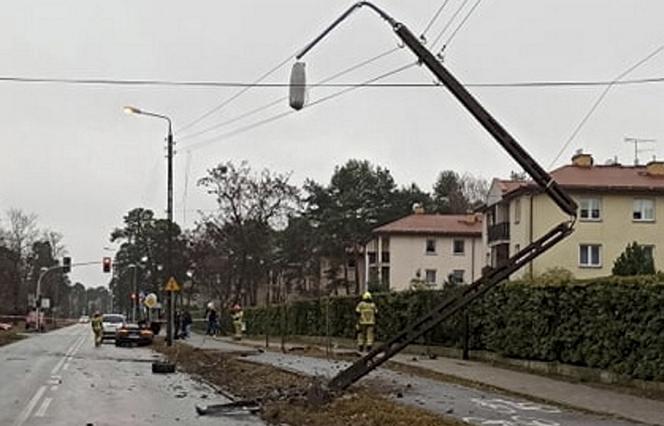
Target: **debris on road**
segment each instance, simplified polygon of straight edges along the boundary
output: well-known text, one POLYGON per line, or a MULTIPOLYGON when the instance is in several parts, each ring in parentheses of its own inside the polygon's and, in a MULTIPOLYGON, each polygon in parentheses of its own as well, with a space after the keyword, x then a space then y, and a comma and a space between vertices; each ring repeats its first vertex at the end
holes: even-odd
POLYGON ((154 348, 165 355, 169 361, 175 363, 184 371, 199 377, 220 388, 220 392, 228 396, 233 395, 240 399, 229 404, 198 406, 194 407, 200 415, 236 415, 254 410, 270 424, 288 424, 292 426, 345 426, 349 424, 367 425, 442 426, 456 425, 460 423, 412 406, 397 404, 382 396, 391 393, 375 385, 358 387, 335 399, 329 399, 326 391, 319 381, 267 365, 254 363, 237 355, 214 350, 200 349, 181 344, 169 348, 159 341, 154 348))
POLYGON ((152 362, 152 372, 156 374, 165 374, 174 373, 175 371, 175 365, 174 363, 159 361, 154 361, 156 362, 152 362))

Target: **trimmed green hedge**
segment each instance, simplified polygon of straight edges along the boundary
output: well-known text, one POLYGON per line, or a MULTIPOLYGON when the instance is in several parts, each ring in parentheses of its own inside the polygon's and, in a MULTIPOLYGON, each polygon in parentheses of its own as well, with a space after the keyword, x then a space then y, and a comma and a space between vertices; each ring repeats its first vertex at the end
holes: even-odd
MULTIPOLYGON (((496 288, 470 307, 470 349, 492 351, 508 357, 546 361, 553 361, 608 370, 638 379, 664 381, 664 281, 658 276, 642 277, 611 277, 560 285, 538 286, 531 283, 511 282, 496 288)), ((326 335, 327 317, 330 336, 353 338, 355 334, 355 305, 358 299, 346 297, 295 302, 288 305, 248 309, 245 314, 249 334, 257 335, 262 334, 280 335, 284 329, 286 335, 326 335)), ((411 321, 427 312, 456 290, 376 294, 373 298, 378 307, 377 335, 379 340, 385 340, 402 329, 411 321)), ((461 347, 462 342, 462 315, 458 314, 423 337, 419 343, 461 347)))

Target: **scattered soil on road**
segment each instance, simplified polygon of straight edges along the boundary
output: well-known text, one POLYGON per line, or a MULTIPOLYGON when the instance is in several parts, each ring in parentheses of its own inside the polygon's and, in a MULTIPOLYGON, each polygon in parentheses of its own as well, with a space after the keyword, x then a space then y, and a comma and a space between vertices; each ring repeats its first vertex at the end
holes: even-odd
POLYGON ((219 351, 199 349, 177 343, 171 347, 167 347, 160 341, 156 341, 154 347, 185 372, 200 377, 221 389, 226 393, 241 399, 258 399, 263 401, 261 417, 270 424, 285 424, 293 426, 363 426, 406 425, 410 426, 449 425, 460 425, 460 422, 444 418, 418 408, 400 404, 382 397, 387 391, 373 384, 346 393, 331 401, 312 405, 304 396, 311 387, 314 379, 242 359, 242 355, 223 353, 219 351))

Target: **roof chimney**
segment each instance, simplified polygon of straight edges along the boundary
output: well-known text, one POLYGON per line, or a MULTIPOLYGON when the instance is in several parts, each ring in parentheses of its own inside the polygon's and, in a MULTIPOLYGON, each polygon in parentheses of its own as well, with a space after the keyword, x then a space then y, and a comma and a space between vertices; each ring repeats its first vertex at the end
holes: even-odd
POLYGON ((653 159, 653 160, 647 163, 646 166, 646 172, 648 176, 664 177, 664 161, 658 160, 653 159))
POLYGON ((424 214, 425 212, 425 210, 422 204, 420 203, 414 203, 412 207, 412 210, 414 214, 424 214))
POLYGON ((572 158, 572 165, 578 167, 589 168, 593 166, 593 158, 591 154, 583 153, 580 149, 572 158))

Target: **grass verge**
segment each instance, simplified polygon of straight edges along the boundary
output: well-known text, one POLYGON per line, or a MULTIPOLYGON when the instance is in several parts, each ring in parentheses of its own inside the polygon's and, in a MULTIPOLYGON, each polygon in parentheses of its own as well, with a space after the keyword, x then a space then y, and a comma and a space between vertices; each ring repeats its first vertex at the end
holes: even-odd
POLYGON ((328 402, 320 404, 309 403, 305 398, 293 395, 304 395, 311 386, 313 379, 266 365, 250 362, 239 355, 234 355, 213 350, 202 350, 178 343, 171 347, 167 347, 160 341, 155 341, 154 349, 163 354, 185 372, 199 377, 221 389, 225 393, 243 399, 262 399, 261 417, 270 424, 285 424, 293 426, 383 426, 387 425, 404 426, 457 426, 463 423, 434 414, 418 408, 400 404, 381 396, 386 393, 374 384, 349 391, 328 402))

